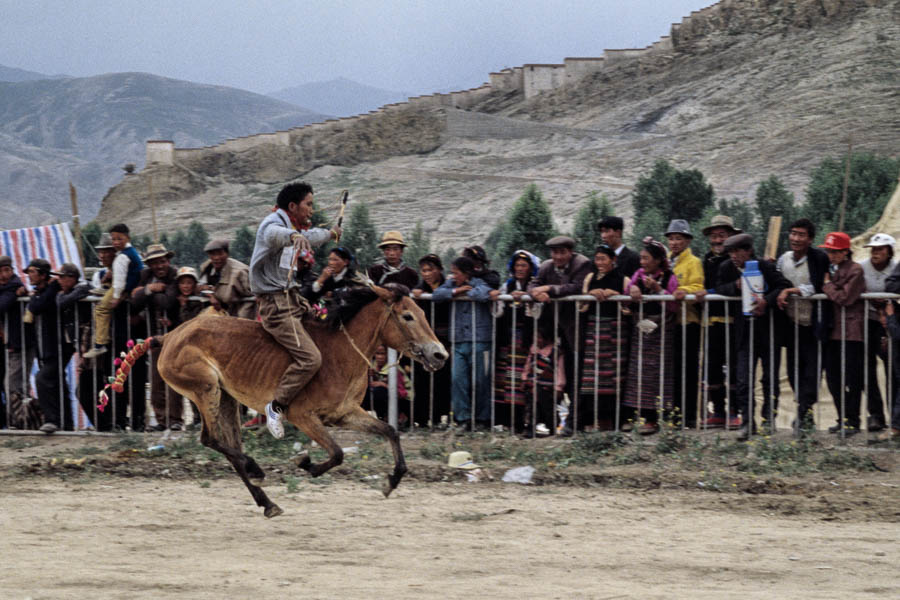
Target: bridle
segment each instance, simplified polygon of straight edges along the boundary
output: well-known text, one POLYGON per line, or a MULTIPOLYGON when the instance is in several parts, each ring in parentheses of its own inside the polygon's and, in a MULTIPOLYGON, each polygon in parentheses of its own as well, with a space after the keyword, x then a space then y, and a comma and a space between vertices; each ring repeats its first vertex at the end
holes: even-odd
MULTIPOLYGON (((414 358, 411 352, 412 341, 408 326, 402 323, 394 310, 394 306, 395 302, 385 300, 386 310, 384 315, 377 326, 371 339, 367 345, 372 345, 379 337, 390 318, 393 318, 403 334, 404 338, 404 342, 403 347, 398 349, 398 360, 381 368, 390 368, 399 364, 399 357, 405 355, 412 359, 414 358)), ((366 356, 357 345, 347 331, 342 320, 339 327, 340 331, 344 334, 350 344, 357 353, 366 363, 370 368, 376 371, 379 370, 373 359, 366 356)))

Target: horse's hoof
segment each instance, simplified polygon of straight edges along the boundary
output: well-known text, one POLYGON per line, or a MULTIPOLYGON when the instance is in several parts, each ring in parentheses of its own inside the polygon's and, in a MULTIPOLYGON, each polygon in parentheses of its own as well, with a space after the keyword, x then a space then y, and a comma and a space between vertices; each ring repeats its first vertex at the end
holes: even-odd
POLYGON ((382 492, 385 498, 388 498, 392 492, 395 488, 390 482, 385 482, 385 483, 382 489, 382 492))
POLYGON ((311 460, 308 452, 305 451, 293 458, 294 464, 301 469, 308 470, 311 463, 311 460))
POLYGON ((264 514, 265 518, 272 518, 283 514, 283 510, 279 506, 272 504, 265 509, 264 514))

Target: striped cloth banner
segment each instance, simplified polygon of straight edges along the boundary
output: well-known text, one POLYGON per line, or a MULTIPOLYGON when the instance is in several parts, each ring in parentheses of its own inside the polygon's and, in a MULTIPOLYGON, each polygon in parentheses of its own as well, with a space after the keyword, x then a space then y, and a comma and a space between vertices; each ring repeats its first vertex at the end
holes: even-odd
MULTIPOLYGON (((11 256, 14 271, 30 289, 29 281, 24 271, 31 260, 35 258, 45 258, 54 270, 60 268, 63 263, 74 263, 83 274, 83 269, 73 236, 67 223, 35 227, 0 231, 0 255, 11 256)), ((82 410, 75 394, 77 381, 74 369, 74 357, 66 367, 66 376, 71 390, 69 399, 72 412, 75 416, 75 427, 80 430, 91 424, 82 410)))
POLYGON ((73 263, 83 272, 82 266, 73 235, 70 230, 68 223, 0 231, 0 255, 6 255, 11 256, 14 270, 24 283, 28 284, 28 279, 25 275, 24 271, 30 261, 35 258, 43 258, 49 261, 53 269, 57 269, 64 263, 73 263))

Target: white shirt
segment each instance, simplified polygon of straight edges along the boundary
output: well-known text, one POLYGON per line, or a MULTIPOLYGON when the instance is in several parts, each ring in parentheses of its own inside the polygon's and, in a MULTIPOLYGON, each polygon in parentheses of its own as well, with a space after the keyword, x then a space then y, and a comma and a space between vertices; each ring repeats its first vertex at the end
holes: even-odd
MULTIPOLYGON (((126 286, 128 270, 130 263, 130 258, 121 251, 116 255, 111 268, 112 270, 112 278, 113 298, 119 299, 126 286)), ((129 242, 124 248, 128 248, 132 246, 129 242)))

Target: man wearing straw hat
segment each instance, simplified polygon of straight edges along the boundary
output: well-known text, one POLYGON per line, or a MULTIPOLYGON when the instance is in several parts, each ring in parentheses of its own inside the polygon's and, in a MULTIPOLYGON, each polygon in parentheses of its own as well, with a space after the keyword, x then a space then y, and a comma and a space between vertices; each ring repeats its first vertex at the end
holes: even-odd
MULTIPOLYGON (((713 404, 713 414, 706 419, 704 426, 737 428, 741 425, 737 418, 737 398, 731 393, 730 403, 726 403, 729 388, 733 393, 736 384, 733 365, 736 359, 736 336, 734 330, 734 316, 739 309, 732 305, 728 317, 725 316, 725 306, 723 302, 712 302, 708 304, 708 324, 704 324, 708 342, 706 351, 707 363, 705 379, 710 400, 713 404), (728 333, 728 344, 726 344, 726 329, 728 333)), ((709 241, 710 249, 703 257, 704 283, 705 290, 696 294, 700 299, 707 293, 715 293, 717 275, 722 263, 728 261, 729 257, 724 248, 724 243, 730 236, 742 233, 741 229, 735 227, 731 217, 724 215, 716 215, 702 231, 709 241)))
POLYGON ((419 280, 416 270, 406 265, 403 259, 403 253, 406 245, 400 231, 389 231, 384 234, 378 247, 383 253, 383 258, 368 268, 368 276, 375 284, 380 286, 389 283, 396 283, 404 285, 411 290, 419 280))
MULTIPOLYGON (((147 266, 140 274, 138 285, 132 292, 132 305, 135 311, 147 311, 150 335, 162 335, 168 330, 178 325, 177 278, 177 269, 171 265, 170 259, 174 256, 174 252, 167 250, 163 244, 156 243, 148 246, 146 250, 144 260, 147 266)), ((157 365, 159 353, 154 351, 151 355, 151 402, 157 422, 154 430, 163 431, 168 428, 173 431, 180 431, 183 427, 183 397, 167 385, 159 373, 157 365)))
POLYGON ((285 435, 281 417, 292 401, 321 367, 321 354, 302 324, 302 317, 309 309, 309 303, 300 293, 299 285, 293 276, 295 262, 303 252, 310 252, 312 246, 320 246, 332 239, 340 239, 341 227, 328 230, 308 226, 313 212, 313 189, 308 183, 302 182, 285 185, 277 196, 277 208, 261 222, 256 235, 250 266, 250 290, 257 296, 262 327, 290 354, 293 362, 281 375, 274 399, 266 405, 267 428, 274 437, 280 439, 285 435), (294 223, 301 227, 308 227, 300 231, 295 228, 294 223))

